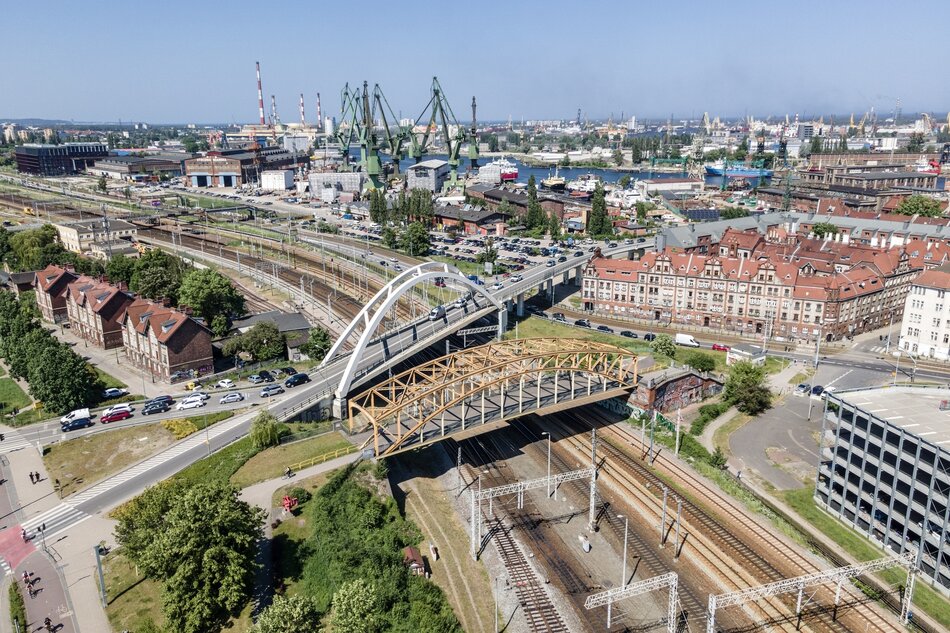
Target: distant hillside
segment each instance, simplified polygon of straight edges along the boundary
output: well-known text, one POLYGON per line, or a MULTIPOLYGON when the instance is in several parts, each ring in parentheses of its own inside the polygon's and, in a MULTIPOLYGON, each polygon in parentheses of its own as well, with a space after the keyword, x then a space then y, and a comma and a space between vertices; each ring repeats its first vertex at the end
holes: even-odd
POLYGON ((54 120, 34 118, 27 118, 19 119, 7 118, 0 116, 0 123, 13 123, 20 126, 34 126, 38 127, 72 125, 76 123, 74 122, 63 120, 54 120))

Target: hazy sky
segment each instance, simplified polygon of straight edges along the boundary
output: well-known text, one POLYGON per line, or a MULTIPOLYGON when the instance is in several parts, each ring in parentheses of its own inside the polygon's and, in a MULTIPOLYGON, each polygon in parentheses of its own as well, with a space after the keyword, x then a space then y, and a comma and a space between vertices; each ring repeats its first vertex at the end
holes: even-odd
POLYGON ((299 92, 304 92, 307 119, 315 117, 315 93, 321 92, 324 113, 338 114, 343 83, 379 83, 396 113, 416 117, 428 101, 431 78, 437 75, 458 118, 469 120, 471 96, 478 96, 479 119, 573 118, 579 106, 589 118, 635 114, 640 117, 764 114, 862 113, 872 105, 887 116, 900 96, 904 112, 935 111, 942 119, 950 105, 950 88, 941 43, 950 22, 950 1, 802 0, 793 2, 628 0, 604 1, 472 0, 465 2, 348 1, 300 2, 165 0, 149 2, 20 2, 6 0, 0 13, 4 52, 0 56, 0 118, 42 117, 82 121, 251 122, 257 119, 254 61, 261 62, 266 112, 273 93, 283 121, 298 121, 299 92))

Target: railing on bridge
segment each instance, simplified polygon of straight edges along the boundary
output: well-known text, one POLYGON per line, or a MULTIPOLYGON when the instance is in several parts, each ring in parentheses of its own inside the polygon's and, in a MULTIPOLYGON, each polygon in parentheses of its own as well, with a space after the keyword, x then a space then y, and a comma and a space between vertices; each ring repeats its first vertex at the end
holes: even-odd
POLYGON ((350 432, 365 428, 372 430, 372 445, 376 455, 389 454, 441 439, 447 435, 491 422, 509 419, 532 412, 557 410, 616 396, 634 389, 637 379, 637 357, 627 350, 609 344, 579 339, 537 338, 495 342, 457 352, 411 369, 351 399, 348 405, 350 432))

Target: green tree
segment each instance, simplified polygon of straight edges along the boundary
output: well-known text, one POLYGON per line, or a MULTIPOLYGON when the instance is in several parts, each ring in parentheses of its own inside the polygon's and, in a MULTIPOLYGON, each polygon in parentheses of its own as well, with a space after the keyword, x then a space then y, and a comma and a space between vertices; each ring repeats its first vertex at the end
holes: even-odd
POLYGON ((586 234, 596 237, 601 237, 613 235, 613 227, 607 213, 606 206, 604 189, 601 183, 598 181, 592 199, 592 206, 588 218, 586 230, 586 234))
POLYGON ((558 162, 559 166, 567 168, 568 167, 570 167, 571 163, 570 159, 567 153, 563 156, 563 158, 558 162))
POLYGON ((44 407, 51 412, 65 412, 97 402, 103 386, 97 374, 85 360, 63 342, 48 346, 32 361, 28 374, 31 395, 44 403, 44 407))
POLYGON ((817 154, 821 154, 823 151, 823 140, 821 136, 816 135, 811 138, 809 152, 810 155, 817 154))
POLYGON ((612 158, 615 165, 619 167, 623 164, 623 155, 620 149, 615 149, 612 155, 612 158))
POLYGON ((279 444, 281 433, 281 426, 275 417, 266 411, 261 411, 252 421, 249 433, 250 440, 254 448, 259 451, 279 444))
POLYGON ((152 567, 153 560, 148 556, 149 549, 156 537, 155 530, 157 526, 161 526, 165 517, 184 490, 184 485, 173 480, 165 480, 151 487, 118 508, 114 512, 117 523, 115 529, 116 538, 126 558, 135 565, 147 576, 154 576, 158 570, 152 567))
POLYGON ((768 409, 771 404, 771 394, 765 383, 766 374, 764 368, 747 361, 742 361, 732 365, 729 375, 723 390, 723 400, 734 406, 741 412, 754 415, 768 409))
POLYGON ((144 253, 135 263, 135 269, 129 285, 130 289, 146 298, 155 300, 164 298, 168 298, 174 306, 178 304, 178 292, 182 279, 188 268, 180 258, 159 249, 152 249, 144 253))
POLYGON ((370 191, 369 204, 369 213, 370 217, 373 222, 381 225, 385 225, 389 218, 385 193, 379 189, 375 189, 370 191))
POLYGON ((431 247, 431 238, 426 225, 419 221, 415 221, 410 224, 401 237, 400 244, 401 250, 415 257, 424 257, 428 255, 431 247))
POLYGON ((656 207, 652 203, 646 202, 636 202, 636 215, 637 221, 641 223, 646 222, 648 215, 647 215, 649 211, 654 209, 656 207))
POLYGON ((249 354, 254 361, 262 361, 272 359, 282 355, 285 349, 285 337, 278 329, 275 323, 268 321, 262 321, 257 323, 245 333, 231 339, 225 344, 222 351, 225 356, 234 356, 242 352, 249 354))
POLYGON ((532 230, 545 227, 547 220, 545 213, 538 199, 536 183, 533 173, 529 178, 527 190, 528 199, 526 216, 525 217, 525 225, 528 230, 532 230))
POLYGON ((655 354, 672 358, 676 356, 676 347, 672 337, 667 334, 658 334, 651 344, 651 351, 655 354))
POLYGON ((135 271, 135 260, 122 254, 117 254, 110 259, 106 266, 106 273, 110 281, 114 283, 124 283, 129 284, 135 271))
MULTIPOLYGON (((183 278, 179 290, 179 303, 192 307, 197 315, 202 317, 206 323, 213 326, 217 317, 222 316, 228 319, 235 315, 243 314, 245 307, 244 298, 235 288, 229 279, 216 270, 209 268, 192 270, 183 278)), ((222 329, 214 332, 219 337, 227 334, 227 322, 222 329)), ((221 322, 219 318, 216 323, 221 327, 221 322)))
POLYGON ((479 264, 490 263, 494 264, 498 257, 498 249, 494 246, 494 239, 488 238, 485 243, 484 249, 476 255, 476 262, 479 264))
POLYGON ((104 194, 107 190, 107 180, 105 175, 101 175, 97 181, 96 189, 104 194))
POLYGON ((700 352, 692 352, 685 357, 685 364, 701 372, 709 372, 714 370, 716 366, 716 362, 714 357, 706 353, 700 352))
POLYGON ((896 213, 904 215, 917 215, 923 217, 939 217, 943 215, 940 204, 936 199, 920 194, 916 194, 907 197, 899 204, 895 211, 896 213))
POLYGON ((397 249, 399 245, 399 237, 395 230, 390 227, 386 227, 382 230, 381 237, 381 241, 386 248, 393 250, 397 249))
POLYGON ((375 583, 363 578, 359 578, 342 584, 335 594, 333 600, 333 608, 330 615, 330 623, 334 633, 374 633, 381 629, 378 614, 379 592, 375 583))
POLYGON ((923 151, 925 139, 923 133, 913 133, 910 138, 907 147, 907 151, 911 153, 915 153, 923 151))
POLYGON ((316 603, 310 596, 299 595, 277 595, 270 606, 262 610, 250 633, 298 633, 304 631, 318 631, 321 614, 316 603))
POLYGON ((548 226, 547 231, 551 237, 552 240, 556 240, 560 238, 562 225, 561 221, 556 212, 552 210, 548 217, 548 226))
MULTIPOLYGON (((257 542, 263 537, 262 526, 264 512, 239 499, 236 491, 226 484, 202 483, 182 489, 179 494, 161 504, 165 512, 155 516, 148 535, 138 532, 142 540, 134 560, 146 574, 162 583, 162 609, 171 630, 187 633, 206 633, 220 630, 224 623, 247 602, 256 568, 257 542)), ((117 530, 121 545, 123 531, 121 518, 117 530)))
POLYGON ((735 219, 748 216, 751 214, 747 209, 739 207, 725 207, 720 210, 720 219, 735 219))
POLYGON ((747 144, 747 139, 743 139, 743 140, 735 150, 732 156, 734 161, 745 161, 748 155, 747 144))
POLYGON ((329 351, 332 346, 331 336, 328 330, 322 327, 318 326, 310 329, 308 335, 308 339, 304 344, 300 346, 300 350, 309 357, 312 361, 322 361, 329 351))
POLYGON ((61 260, 65 252, 59 240, 58 232, 54 226, 48 224, 39 228, 19 232, 12 235, 9 239, 9 250, 7 254, 7 261, 14 271, 40 270, 51 263, 57 263, 61 260))
POLYGON ((829 222, 820 222, 813 225, 811 232, 818 237, 822 238, 826 235, 836 235, 839 231, 837 226, 829 222))
POLYGON ((717 446, 714 452, 709 459, 709 463, 714 467, 721 470, 726 468, 727 463, 727 459, 721 447, 717 446))
POLYGON ((623 189, 626 189, 629 185, 631 181, 631 175, 622 175, 618 181, 618 185, 623 189))
POLYGON ((848 138, 846 134, 841 136, 838 146, 838 151, 841 153, 848 153, 848 142, 847 144, 848 138))

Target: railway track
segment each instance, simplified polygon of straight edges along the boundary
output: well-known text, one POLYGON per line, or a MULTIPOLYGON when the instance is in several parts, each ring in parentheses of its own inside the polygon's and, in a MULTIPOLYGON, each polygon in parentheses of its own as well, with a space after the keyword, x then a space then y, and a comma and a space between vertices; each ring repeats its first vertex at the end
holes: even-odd
MULTIPOLYGON (((701 535, 711 540, 729 561, 739 562, 743 572, 749 573, 758 585, 820 570, 815 561, 802 554, 793 546, 776 536, 765 526, 754 525, 752 529, 743 529, 750 524, 749 516, 733 503, 717 503, 716 516, 688 498, 683 498, 683 520, 692 535, 701 535)), ((658 492, 667 483, 642 462, 631 456, 617 446, 630 446, 645 452, 637 433, 625 428, 606 427, 614 421, 592 407, 585 412, 594 425, 605 427, 598 448, 609 461, 624 466, 617 474, 626 472, 643 488, 658 492)), ((818 630, 841 631, 843 622, 848 622, 847 630, 900 630, 898 626, 873 610, 851 608, 871 601, 853 593, 848 601, 842 602, 838 612, 839 620, 834 620, 829 608, 814 603, 803 610, 803 618, 811 629, 818 630)), ((689 497, 706 500, 719 499, 721 493, 668 459, 662 465, 686 487, 689 497)), ((553 423, 559 425, 564 434, 575 434, 579 452, 590 451, 585 433, 577 434, 579 429, 576 422, 562 416, 545 417, 546 429, 553 423)), ((787 595, 780 600, 794 618, 794 600, 787 595)), ((653 501, 659 506, 660 502, 653 493, 653 501)))

